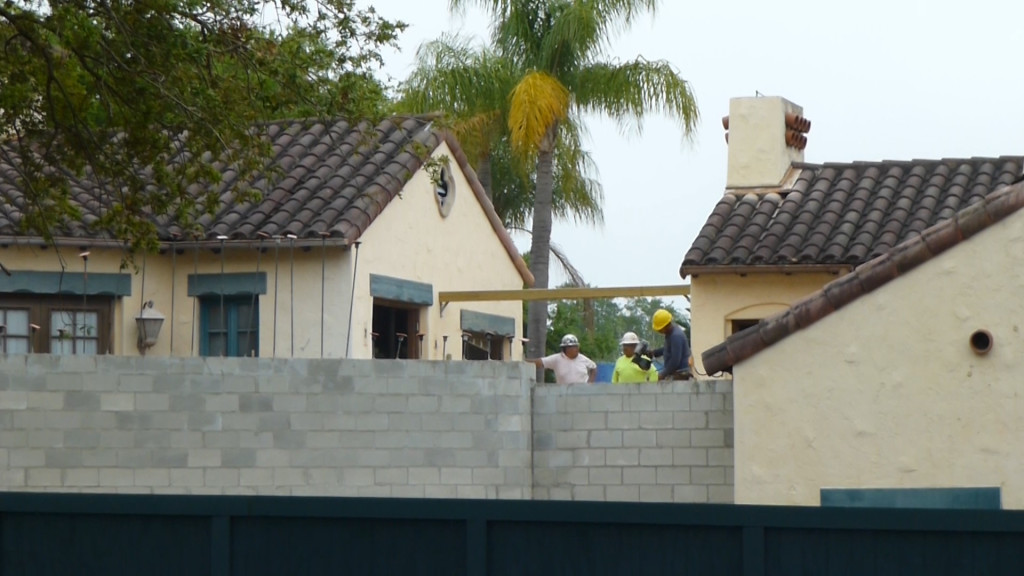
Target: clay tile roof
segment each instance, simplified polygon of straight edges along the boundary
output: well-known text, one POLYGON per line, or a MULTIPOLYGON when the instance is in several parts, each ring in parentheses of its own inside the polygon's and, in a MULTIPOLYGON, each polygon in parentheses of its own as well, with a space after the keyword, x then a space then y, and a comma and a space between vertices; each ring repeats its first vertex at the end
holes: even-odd
POLYGON ((727 338, 724 342, 705 351, 702 355, 703 365, 709 374, 731 370, 735 364, 752 356, 797 331, 810 325, 861 296, 872 291, 994 224, 1024 207, 1024 185, 1019 178, 1018 183, 1000 188, 930 227, 914 233, 885 253, 856 267, 854 271, 831 282, 822 289, 799 301, 790 309, 760 322, 727 338))
MULTIPOLYGON (((215 186, 220 206, 212 213, 197 218, 207 240, 223 234, 233 240, 250 240, 294 233, 300 239, 321 238, 323 234, 337 242, 351 244, 361 236, 422 165, 421 154, 435 150, 442 143, 447 143, 455 160, 465 174, 488 219, 528 286, 534 280, 497 215, 457 141, 447 132, 434 128, 433 115, 388 118, 374 126, 368 123, 352 124, 345 121, 287 120, 263 125, 273 150, 265 169, 246 184, 263 194, 258 204, 240 202, 228 188, 237 180, 237 168, 209 158, 215 168, 222 173, 222 181, 215 186)), ((89 227, 108 207, 100 203, 99 183, 84 177, 69 176, 72 203, 80 207, 83 222, 71 222, 54 235, 65 238, 110 239, 112 234, 89 227)), ((0 236, 20 237, 25 198, 18 185, 15 154, 9 150, 0 155, 0 236)), ((155 216, 159 237, 163 241, 187 237, 182 227, 167 216, 155 216)), ((197 196, 208 193, 206 188, 196 184, 188 192, 197 196)))
POLYGON ((852 268, 888 252, 896 245, 951 217, 960 209, 983 199, 993 191, 1014 181, 1024 172, 1024 157, 1010 157, 813 164, 802 163, 793 165, 798 171, 792 187, 769 194, 728 190, 714 209, 686 255, 680 269, 681 276, 708 272, 775 267, 800 268, 852 268))

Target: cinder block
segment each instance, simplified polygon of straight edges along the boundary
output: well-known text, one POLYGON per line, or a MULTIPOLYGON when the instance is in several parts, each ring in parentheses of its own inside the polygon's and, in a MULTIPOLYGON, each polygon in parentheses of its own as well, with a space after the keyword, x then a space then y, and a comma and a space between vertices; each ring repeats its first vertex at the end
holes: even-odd
POLYGON ((584 431, 559 431, 555 433, 555 446, 560 449, 565 449, 584 448, 588 446, 590 433, 584 431))
POLYGON ((731 485, 735 485, 734 474, 735 470, 733 466, 729 466, 725 468, 725 478, 726 484, 731 485))
POLYGON ((594 485, 622 485, 622 469, 615 467, 597 467, 588 469, 589 476, 588 483, 594 485))
POLYGON ((457 486, 453 485, 429 485, 424 487, 424 498, 441 498, 452 499, 457 497, 457 486))
POLYGON ((58 448, 45 449, 45 466, 51 468, 74 468, 82 466, 82 454, 81 450, 58 448))
POLYGON ((130 431, 116 430, 105 430, 100 432, 100 445, 105 448, 129 448, 134 446, 135 440, 134 432, 130 431))
POLYGON ((725 436, 723 430, 693 430, 691 433, 691 442, 693 447, 725 447, 725 436))
POLYGON ((725 484, 725 469, 722 467, 692 467, 691 472, 692 484, 725 484))
POLYGON ((649 485, 639 487, 639 496, 641 502, 673 502, 673 487, 669 485, 665 485, 657 486, 649 485))
MULTIPOLYGON (((333 448, 339 446, 340 442, 340 432, 309 431, 306 435, 306 446, 310 448, 333 448)), ((273 436, 268 434, 268 438, 270 442, 270 446, 252 446, 255 447, 268 447, 272 446, 272 442, 273 436)))
MULTIPOLYGON (((89 410, 96 410, 100 408, 100 393, 96 392, 73 391, 69 391, 64 393, 64 409, 84 411, 89 410)), ((27 407, 27 393, 21 393, 20 403, 22 408, 27 407)), ((13 392, 0 392, 0 394, 10 394, 13 392)))
POLYGON ((636 448, 624 448, 622 449, 607 449, 605 452, 607 466, 637 466, 639 463, 639 450, 636 448))
POLYGON ((164 430, 139 430, 135 432, 135 446, 138 448, 166 448, 170 447, 170 434, 164 430))
POLYGON ((610 429, 617 429, 630 430, 639 428, 639 413, 635 412, 619 412, 607 414, 607 427, 610 429))
POLYGON ((223 378, 221 390, 226 392, 247 393, 251 393, 256 391, 256 378, 252 376, 237 375, 231 374, 226 374, 223 378))
POLYGON ((153 487, 170 485, 170 470, 163 468, 148 468, 144 469, 138 469, 134 471, 134 481, 137 486, 146 486, 153 487))
POLYGON ((734 426, 733 412, 729 411, 730 412, 712 412, 708 413, 708 427, 713 428, 732 429, 734 426))
POLYGON ((657 430, 657 446, 665 448, 682 448, 691 446, 691 432, 688 430, 657 430))
POLYGON ((467 467, 471 468, 480 467, 486 467, 495 463, 497 459, 493 451, 473 449, 471 450, 456 450, 452 451, 454 455, 454 467, 467 467))
POLYGON ((393 485, 391 488, 391 497, 396 498, 423 498, 425 493, 424 487, 420 485, 393 485))
POLYGON ((656 410, 663 412, 684 412, 690 410, 690 394, 666 392, 658 395, 656 398, 656 410))
MULTIPOLYGON (((40 468, 27 469, 27 486, 34 487, 54 487, 62 485, 62 473, 60 469, 40 468)), ((25 482, 14 485, 25 485, 25 482)))
POLYGON ((364 449, 356 452, 356 465, 366 467, 384 467, 389 465, 390 455, 390 451, 386 450, 380 450, 372 449, 368 450, 364 449))
POLYGON ((656 432, 652 430, 626 430, 622 432, 623 436, 623 446, 632 448, 657 447, 657 439, 656 432))
MULTIPOLYGON (((564 402, 564 408, 560 408, 560 412, 573 414, 582 413, 588 413, 590 410, 590 400, 588 396, 580 395, 570 395, 565 397, 564 402)), ((568 391, 571 394, 577 390, 573 389, 568 391)))
POLYGON ((673 488, 673 502, 704 503, 708 502, 708 495, 707 486, 683 485, 675 485, 673 488))
MULTIPOLYGON (((27 409, 44 410, 60 410, 64 408, 64 392, 44 392, 30 391, 26 393, 27 409)), ((2 408, 3 401, 0 401, 0 409, 19 409, 17 408, 2 408)), ((0 392, 0 396, 5 393, 0 392)))
POLYGON ((690 468, 682 467, 674 467, 666 466, 656 468, 656 483, 660 485, 682 485, 691 483, 691 479, 690 468))
POLYGON ((26 468, 41 467, 45 465, 45 452, 41 449, 17 448, 13 449, 3 449, 2 451, 8 455, 3 467, 26 468))
POLYGON ((69 448, 96 448, 100 446, 100 432, 92 430, 77 430, 73 431, 64 431, 64 447, 69 448))
POLYGON ((589 440, 590 446, 597 448, 601 447, 608 448, 615 448, 622 447, 623 431, 591 431, 589 440))
POLYGON ((154 392, 154 377, 150 375, 136 374, 121 374, 117 379, 117 390, 124 392, 154 392))
POLYGON ((639 455, 640 465, 645 466, 671 466, 673 463, 673 453, 672 449, 666 448, 642 448, 639 455))
POLYGON ((708 501, 712 503, 719 503, 730 504, 734 503, 734 488, 730 485, 722 485, 720 486, 708 486, 708 501))
POLYGON ((377 395, 373 397, 373 412, 382 413, 394 412, 399 413, 408 411, 408 397, 401 395, 377 395))
POLYGON ((107 430, 116 428, 116 412, 86 412, 80 414, 80 427, 84 429, 92 429, 107 430))
POLYGON ((708 466, 734 466, 734 452, 732 448, 717 449, 715 448, 708 448, 708 466))
POLYGON ((283 449, 298 449, 307 447, 307 432, 303 431, 298 431, 285 430, 281 431, 275 431, 272 433, 273 437, 273 444, 274 448, 283 449))
POLYGON ((203 486, 203 470, 199 469, 191 469, 175 468, 171 470, 171 486, 180 486, 184 487, 193 486, 203 486))
POLYGON ((656 411, 656 396, 650 395, 644 395, 637 393, 628 395, 624 404, 624 410, 632 412, 651 412, 656 411))
POLYGON ((572 425, 575 430, 602 430, 607 428, 606 417, 606 413, 577 413, 572 415, 572 425))
MULTIPOLYGON (((273 447, 273 433, 267 432, 237 431, 237 446, 243 448, 269 448, 273 447)), ((307 433, 307 445, 309 442, 309 434, 313 433, 307 433)), ((327 434, 337 434, 335 433, 324 433, 327 434)), ((336 441, 332 446, 337 444, 336 441)))
POLYGON ((572 486, 572 499, 580 501, 605 501, 605 486, 572 486))
POLYGON ((374 481, 376 485, 407 485, 409 482, 407 468, 377 468, 374 473, 374 481))
POLYGON ((170 395, 162 393, 137 393, 135 396, 135 409, 141 411, 166 411, 170 409, 170 395))
POLYGON ((548 489, 548 500, 560 500, 567 501, 573 499, 573 487, 552 487, 548 489))
POLYGON ((707 427, 707 414, 704 412, 680 412, 673 415, 675 429, 684 429, 688 430, 697 429, 703 429, 707 427))
POLYGON ((212 449, 231 448, 239 446, 240 431, 208 431, 206 432, 201 432, 203 439, 202 443, 199 447, 212 449))
POLYGON ((440 470, 435 467, 411 467, 408 471, 408 480, 410 485, 436 485, 440 484, 440 470))
POLYGON ((416 395, 408 398, 407 410, 412 413, 429 413, 438 412, 440 405, 439 397, 435 396, 416 395))
POLYGON ((389 430, 394 431, 419 431, 422 427, 422 417, 418 414, 394 413, 388 415, 389 426, 389 430))
POLYGON ((302 412, 307 410, 307 396, 304 394, 274 394, 272 397, 272 410, 276 412, 302 412))
POLYGON ((678 448, 673 450, 673 464, 677 466, 707 466, 708 460, 707 449, 701 448, 678 448))
POLYGON ((252 448, 227 448, 220 451, 221 466, 232 468, 247 468, 256 466, 256 449, 252 448))
MULTIPOLYGON (((373 413, 357 414, 356 421, 357 430, 383 431, 388 429, 388 414, 373 413)), ((425 424, 423 429, 426 429, 425 424)))
POLYGON ((502 485, 505 481, 504 469, 493 467, 485 467, 483 468, 472 468, 472 479, 474 484, 481 485, 502 485))
POLYGON ((183 394, 168 394, 170 410, 177 412, 203 412, 206 408, 206 402, 205 395, 197 393, 185 393, 183 394))
POLYGON ((323 419, 323 415, 318 413, 290 413, 290 421, 291 429, 296 430, 320 430, 324 429, 323 419))
POLYGON ((151 450, 145 449, 119 449, 117 452, 117 466, 125 468, 144 468, 151 465, 151 450))
MULTIPOLYGON (((48 371, 45 377, 45 390, 54 391, 74 391, 83 390, 83 381, 85 376, 81 374, 64 373, 48 371)), ((95 375, 91 375, 90 378, 98 378, 105 381, 109 379, 95 375)))
POLYGON ((562 430, 572 430, 572 414, 559 413, 561 414, 548 414, 536 415, 533 419, 533 426, 535 430, 555 431, 562 430))
POLYGON ((549 450, 555 448, 555 436, 550 432, 537 432, 535 431, 532 436, 532 446, 535 451, 549 450))
POLYGON ((99 486, 99 478, 98 469, 92 468, 76 468, 74 469, 68 469, 63 471, 63 486, 73 487, 99 486))
POLYGON ((589 402, 589 410, 592 412, 621 412, 623 409, 623 400, 624 396, 620 394, 602 394, 590 397, 589 402))
POLYGON ((52 435, 49 437, 55 440, 52 442, 46 442, 41 445, 34 445, 29 442, 29 432, 22 430, 0 430, 0 447, 11 448, 18 448, 27 446, 32 447, 48 447, 61 444, 64 435, 60 432, 44 431, 34 431, 35 433, 44 432, 52 435))
POLYGON ((691 397, 691 410, 698 411, 723 411, 725 406, 723 394, 707 393, 709 394, 698 394, 691 397))
POLYGON ((471 406, 471 401, 469 397, 459 396, 441 396, 439 410, 441 413, 454 414, 462 414, 470 412, 471 406))
POLYGON ((591 466, 603 466, 607 464, 606 459, 606 454, 604 449, 577 449, 573 451, 572 465, 577 466, 584 467, 591 466))
POLYGON ((117 450, 113 449, 95 449, 93 450, 84 450, 82 454, 82 462, 84 467, 93 467, 100 468, 113 467, 117 466, 117 450))
POLYGON ((154 467, 173 468, 186 467, 188 463, 188 450, 182 449, 164 449, 155 451, 152 455, 152 462, 154 467))
POLYGON ((456 486, 456 498, 465 499, 484 499, 488 497, 487 492, 483 486, 465 485, 460 484, 456 486))
POLYGON ((131 469, 119 468, 101 468, 99 471, 99 485, 108 488, 116 487, 131 486, 135 484, 134 477, 135 471, 131 469))
POLYGON ((340 471, 340 477, 343 485, 360 487, 367 486, 372 486, 374 483, 374 470, 371 468, 346 468, 340 471))
POLYGON ((639 424, 642 429, 672 429, 674 425, 673 422, 673 414, 668 412, 640 412, 639 424))
POLYGON ((498 486, 498 491, 497 495, 498 499, 509 500, 527 500, 531 498, 526 489, 516 486, 498 486))
POLYGON ((607 486, 605 491, 606 501, 612 501, 636 502, 640 501, 639 486, 607 486))
POLYGON ((449 468, 445 467, 440 469, 440 476, 441 484, 446 485, 450 485, 454 484, 459 485, 467 485, 472 483, 472 468, 449 468))
POLYGON ((656 468, 650 467, 627 467, 623 469, 623 485, 651 485, 656 484, 656 468))
POLYGON ((188 429, 198 431, 219 431, 224 429, 224 424, 223 417, 220 413, 210 412, 192 412, 187 415, 188 429))
MULTIPOLYGON (((162 412, 154 412, 145 415, 149 417, 149 424, 148 428, 164 430, 178 430, 187 429, 188 421, 188 415, 184 413, 162 412)), ((117 413, 118 416, 125 413, 117 413)))
POLYGON ((220 467, 222 462, 221 457, 221 450, 217 449, 188 449, 187 464, 189 468, 202 467, 220 467))
MULTIPOLYGON (((227 468, 207 468, 203 470, 204 474, 204 487, 235 487, 239 486, 239 470, 227 468)), ((281 483, 277 482, 276 471, 275 469, 275 484, 282 485, 281 483)), ((139 479, 136 479, 137 484, 139 479)))

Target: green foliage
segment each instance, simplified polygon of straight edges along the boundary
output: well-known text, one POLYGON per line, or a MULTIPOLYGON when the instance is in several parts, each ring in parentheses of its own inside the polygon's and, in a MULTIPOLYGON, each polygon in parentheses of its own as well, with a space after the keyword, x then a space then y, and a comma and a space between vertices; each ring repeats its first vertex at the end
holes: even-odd
MULTIPOLYGON (((216 183, 222 177, 209 160, 235 164, 239 170, 234 182, 243 182, 264 164, 268 148, 257 127, 259 123, 287 117, 378 117, 386 110, 385 90, 372 75, 381 62, 380 48, 394 43, 404 24, 381 19, 372 9, 356 9, 354 0, 206 0, 63 1, 7 0, 0 5, 0 142, 7 161, 19 167, 19 184, 27 197, 23 223, 27 231, 50 238, 61 233, 63 223, 81 217, 71 202, 67 176, 89 174, 104 186, 95 202, 107 209, 94 227, 135 247, 153 248, 156 240, 153 218, 171 214, 185 223, 214 209, 218 200, 212 193, 196 201, 188 188, 216 183)), ((233 190, 252 199, 253 192, 237 187, 233 190)))
POLYGON ((642 339, 648 341, 653 348, 662 346, 663 336, 654 332, 652 326, 652 316, 660 307, 669 310, 676 322, 681 324, 689 336, 689 314, 678 309, 660 298, 636 298, 618 300, 578 300, 553 302, 549 307, 549 328, 546 341, 547 354, 558 352, 561 338, 565 333, 573 333, 580 338, 582 352, 595 361, 612 362, 621 354, 618 342, 626 331, 633 331, 642 339))

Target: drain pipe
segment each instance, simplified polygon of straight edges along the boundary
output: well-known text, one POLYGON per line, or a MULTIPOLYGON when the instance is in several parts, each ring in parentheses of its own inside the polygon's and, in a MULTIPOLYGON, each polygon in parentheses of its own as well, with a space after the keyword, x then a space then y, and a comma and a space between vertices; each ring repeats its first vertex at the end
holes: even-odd
POLYGON ((354 242, 355 250, 354 263, 350 291, 350 301, 348 317, 348 322, 345 358, 349 358, 351 354, 351 337, 353 321, 354 291, 355 292, 358 267, 360 241, 354 242))

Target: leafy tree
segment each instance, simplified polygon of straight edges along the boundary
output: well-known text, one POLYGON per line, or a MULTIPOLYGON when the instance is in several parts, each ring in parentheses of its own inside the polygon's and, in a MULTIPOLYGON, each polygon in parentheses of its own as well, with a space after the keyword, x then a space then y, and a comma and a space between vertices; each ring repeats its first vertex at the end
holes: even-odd
MULTIPOLYGON (((639 59, 622 63, 602 61, 615 33, 629 26, 637 17, 654 11, 658 0, 449 0, 452 10, 461 10, 473 4, 488 10, 491 16, 490 46, 477 49, 441 39, 442 47, 430 49, 444 58, 430 58, 425 78, 411 80, 412 85, 432 89, 446 110, 467 122, 475 122, 482 145, 482 158, 488 158, 498 135, 506 136, 510 152, 533 168, 531 267, 538 288, 547 288, 552 218, 560 164, 559 151, 571 147, 581 131, 583 113, 603 113, 618 121, 622 128, 639 132, 648 113, 663 113, 679 121, 684 134, 690 134, 699 115, 689 85, 668 62, 639 59)), ((538 357, 543 353, 547 324, 547 302, 530 302, 528 320, 528 357, 538 357)), ((584 168, 573 171, 573 175, 586 176, 584 168)))
MULTIPOLYGON (((393 44, 404 24, 381 19, 372 9, 356 9, 354 0, 207 0, 201 3, 187 0, 7 0, 0 5, 0 154, 19 170, 17 178, 26 198, 23 226, 47 238, 60 234, 62 223, 81 217, 70 197, 68 176, 89 173, 105 190, 94 201, 107 209, 94 227, 133 246, 152 248, 156 240, 154 217, 172 214, 184 222, 214 208, 219 199, 210 194, 196 202, 188 187, 220 181, 211 158, 238 166, 237 182, 243 182, 264 164, 268 149, 257 125, 284 117, 341 116, 358 118, 382 115, 386 105, 384 89, 373 76, 383 46, 393 44)), ((253 194, 235 185, 235 193, 253 194)))

